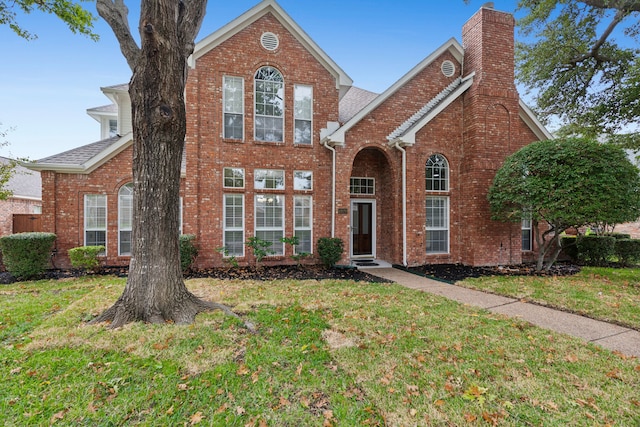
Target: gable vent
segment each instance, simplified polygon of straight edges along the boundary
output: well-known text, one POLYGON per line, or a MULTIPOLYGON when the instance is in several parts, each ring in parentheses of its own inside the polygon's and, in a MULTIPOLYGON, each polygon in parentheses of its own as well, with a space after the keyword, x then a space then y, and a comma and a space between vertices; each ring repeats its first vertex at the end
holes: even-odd
POLYGON ((275 34, 271 32, 266 32, 262 34, 260 41, 263 48, 269 51, 273 51, 277 49, 279 45, 279 40, 276 34, 275 34))
POLYGON ((452 61, 446 60, 442 63, 441 68, 441 70, 443 74, 447 77, 451 77, 454 75, 455 71, 455 66, 452 61))

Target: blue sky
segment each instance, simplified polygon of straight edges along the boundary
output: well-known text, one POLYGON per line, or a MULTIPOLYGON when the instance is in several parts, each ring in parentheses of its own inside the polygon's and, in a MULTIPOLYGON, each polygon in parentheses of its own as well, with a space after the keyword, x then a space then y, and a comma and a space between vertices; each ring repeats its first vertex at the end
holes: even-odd
MULTIPOLYGON (((86 109, 108 104, 109 100, 100 92, 100 87, 128 82, 131 74, 110 28, 100 19, 93 30, 100 35, 100 41, 95 42, 83 36, 72 34, 65 25, 54 16, 36 12, 19 18, 20 25, 39 36, 35 41, 24 41, 4 26, 0 26, 3 63, 0 69, 0 131, 7 131, 8 146, 0 148, 0 155, 7 157, 26 157, 35 160, 99 140, 99 123, 86 114, 86 109)), ((449 0, 436 2, 412 0, 325 0, 321 1, 299 0, 278 0, 281 6, 326 53, 336 61, 354 81, 354 85, 375 92, 383 91, 452 36, 461 41, 461 26, 487 1, 483 0, 449 0)), ((257 4, 257 0, 209 1, 202 28, 196 40, 200 40, 257 4)), ((495 0, 495 9, 515 12, 516 0, 495 0)), ((131 29, 137 29, 138 2, 127 2, 130 9, 131 29)), ((90 1, 86 7, 95 7, 90 1)))

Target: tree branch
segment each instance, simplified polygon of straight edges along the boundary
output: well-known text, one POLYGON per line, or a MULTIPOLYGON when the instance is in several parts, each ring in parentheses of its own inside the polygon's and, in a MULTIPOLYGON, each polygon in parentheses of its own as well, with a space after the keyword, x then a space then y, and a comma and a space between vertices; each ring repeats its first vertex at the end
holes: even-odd
POLYGON ((602 57, 599 53, 599 51, 602 46, 618 24, 623 21, 628 14, 629 13, 618 9, 613 19, 597 41, 596 42, 588 53, 575 58, 569 62, 570 64, 575 65, 589 58, 593 58, 599 62, 607 62, 609 58, 602 57))
POLYGON ((140 49, 134 39, 130 31, 128 21, 128 9, 122 0, 97 0, 96 6, 98 13, 107 23, 113 31, 119 43, 121 51, 127 62, 131 70, 133 71, 140 53, 140 49))
POLYGON ((590 6, 602 9, 615 9, 622 12, 627 13, 632 12, 636 12, 640 11, 640 0, 581 0, 586 4, 590 6))
POLYGON ((207 0, 179 0, 178 3, 179 10, 177 15, 178 19, 177 25, 180 30, 181 38, 184 51, 183 52, 185 58, 193 53, 194 46, 194 41, 200 29, 206 10, 207 0))

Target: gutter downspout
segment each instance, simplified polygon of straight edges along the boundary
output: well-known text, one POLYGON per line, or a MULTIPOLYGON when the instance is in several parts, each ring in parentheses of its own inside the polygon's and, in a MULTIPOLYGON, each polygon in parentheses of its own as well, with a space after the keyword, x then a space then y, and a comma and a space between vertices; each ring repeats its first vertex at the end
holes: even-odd
POLYGON ((394 146, 397 149, 401 151, 402 155, 402 227, 403 249, 403 266, 408 266, 407 257, 407 231, 406 226, 407 214, 406 203, 407 205, 406 196, 406 150, 402 147, 400 145, 398 140, 396 140, 394 146))
POLYGON ((336 152, 335 148, 328 145, 328 141, 326 139, 323 144, 325 148, 329 149, 332 153, 332 193, 331 226, 331 237, 334 238, 335 236, 335 216, 336 194, 336 152))

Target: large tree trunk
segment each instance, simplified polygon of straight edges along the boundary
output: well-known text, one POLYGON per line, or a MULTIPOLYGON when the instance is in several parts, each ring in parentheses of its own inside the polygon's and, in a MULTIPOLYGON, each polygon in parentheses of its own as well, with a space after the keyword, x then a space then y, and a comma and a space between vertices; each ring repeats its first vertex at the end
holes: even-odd
MULTIPOLYGON (((199 312, 218 308, 235 316, 231 311, 222 305, 203 301, 189 292, 185 286, 180 266, 179 251, 180 176, 183 148, 186 131, 186 116, 184 94, 187 75, 187 60, 193 49, 193 42, 204 13, 206 1, 198 0, 177 2, 170 0, 142 1, 140 21, 141 48, 137 49, 127 32, 120 35, 116 29, 127 9, 121 0, 98 0, 98 10, 111 26, 120 42, 122 51, 133 70, 129 91, 132 107, 133 131, 133 170, 134 202, 132 236, 132 253, 128 278, 124 292, 114 305, 99 316, 94 322, 109 321, 114 328, 132 321, 159 322, 191 323, 199 312)), ((244 323, 252 330, 251 323, 244 323)))

